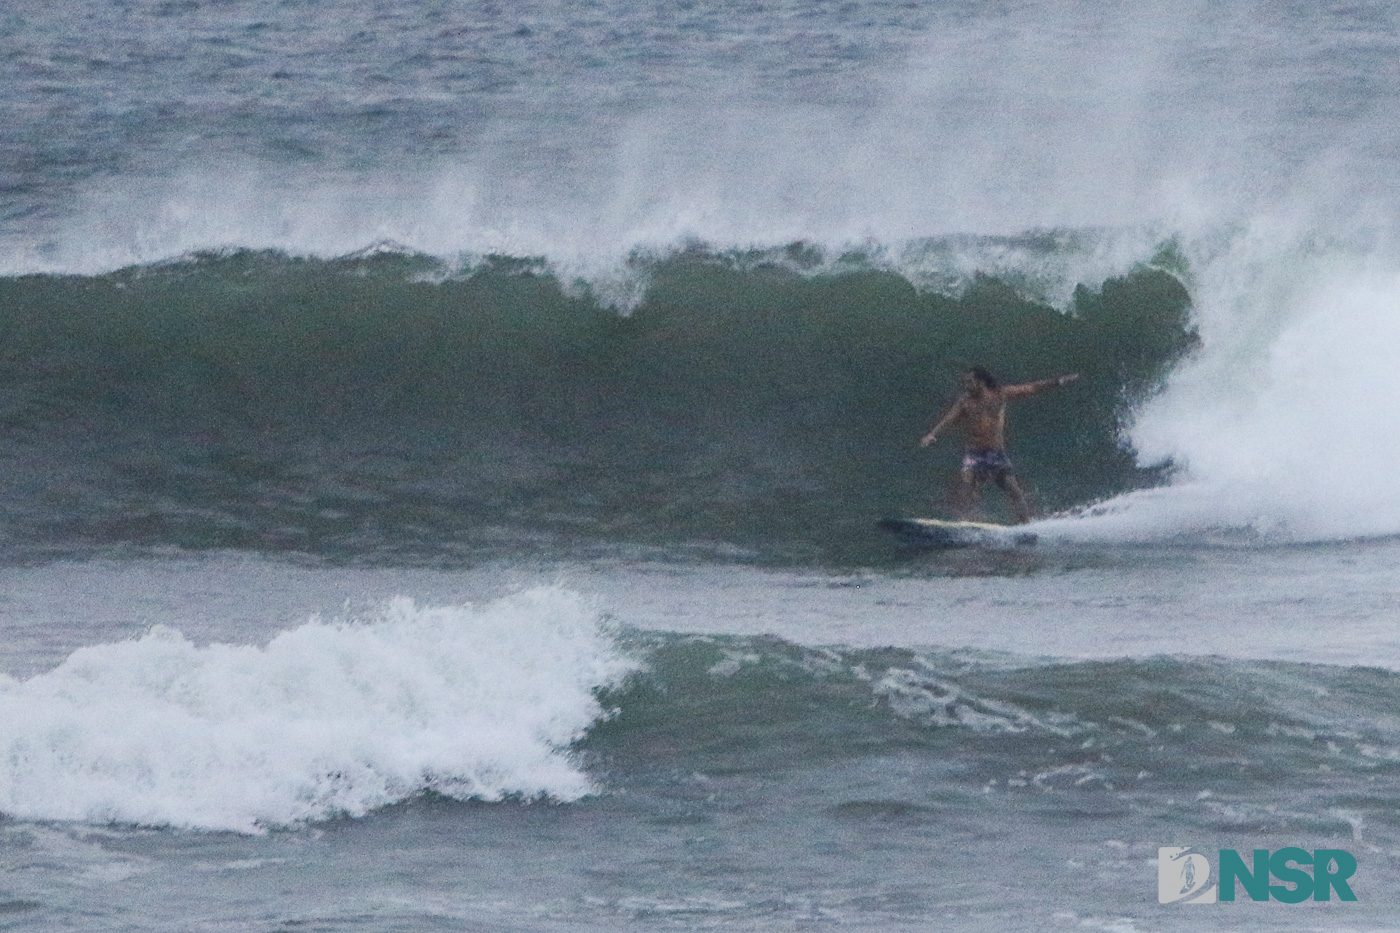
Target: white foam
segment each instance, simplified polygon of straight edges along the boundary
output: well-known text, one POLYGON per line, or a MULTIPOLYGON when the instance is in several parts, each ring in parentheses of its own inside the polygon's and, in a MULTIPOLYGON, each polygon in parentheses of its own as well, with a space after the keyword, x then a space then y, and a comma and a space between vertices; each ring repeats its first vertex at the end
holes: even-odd
POLYGON ((1144 463, 1172 461, 1181 471, 1170 487, 1122 495, 1071 520, 1050 520, 1040 527, 1049 536, 1148 540, 1220 530, 1244 530, 1290 542, 1400 535, 1400 378, 1394 363, 1400 344, 1400 268, 1382 249, 1306 242, 1263 220, 1214 256, 1198 261, 1197 305, 1203 345, 1200 353, 1172 374, 1165 392, 1138 412, 1128 436, 1144 463))
POLYGON ((23 819, 113 822, 252 832, 345 814, 357 816, 428 789, 459 798, 494 800, 513 795, 571 801, 595 790, 568 755, 568 746, 604 714, 593 691, 616 681, 630 669, 593 612, 568 591, 541 587, 485 605, 425 607, 399 597, 372 621, 311 622, 275 637, 265 647, 221 644, 198 647, 172 628, 157 626, 139 640, 81 648, 53 671, 22 681, 0 676, 0 812, 23 819))

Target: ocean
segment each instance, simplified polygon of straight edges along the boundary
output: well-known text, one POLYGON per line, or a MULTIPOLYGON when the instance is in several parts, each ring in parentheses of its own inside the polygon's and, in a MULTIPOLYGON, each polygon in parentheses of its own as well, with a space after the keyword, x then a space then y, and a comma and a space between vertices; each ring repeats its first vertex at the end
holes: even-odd
MULTIPOLYGON (((0 15, 0 931, 170 931, 1348 931, 1400 929, 1400 378, 1400 8, 1393 4, 1038 0, 521 0, 78 0, 64 5, 12 0, 0 15), (1034 546, 918 551, 876 527, 884 517, 944 516, 962 452, 956 437, 918 446, 972 365, 1017 383, 1077 372, 1079 381, 1010 405, 1010 452, 1036 512, 1034 546)), ((981 516, 1006 521, 1007 503, 989 488, 981 516)))

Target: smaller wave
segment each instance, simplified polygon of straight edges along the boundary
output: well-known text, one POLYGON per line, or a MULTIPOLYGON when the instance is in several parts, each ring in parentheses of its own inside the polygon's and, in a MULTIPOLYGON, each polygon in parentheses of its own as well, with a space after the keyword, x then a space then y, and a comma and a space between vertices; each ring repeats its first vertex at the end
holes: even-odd
POLYGON ((482 606, 423 606, 399 597, 372 620, 309 623, 273 638, 265 647, 218 644, 199 647, 171 628, 157 626, 139 640, 80 648, 55 670, 25 681, 0 676, 0 811, 17 818, 127 823, 250 833, 343 815, 357 816, 428 790, 459 799, 546 798, 571 802, 595 789, 570 759, 568 747, 605 714, 593 693, 622 679, 632 666, 578 595, 541 587, 482 606))
MULTIPOLYGON (((1400 760, 1400 734, 1389 711, 1400 694, 1400 675, 1378 668, 1171 656, 1080 661, 928 648, 810 647, 769 636, 650 635, 637 648, 646 668, 607 697, 619 712, 580 744, 622 782, 692 780, 694 775, 768 774, 802 768, 827 774, 857 758, 888 768, 888 757, 924 756, 908 793, 916 801, 936 787, 939 794, 958 793, 974 813, 987 793, 1109 794, 1116 801, 1187 799, 1198 816, 1233 827, 1255 816, 1254 801, 1231 792, 1240 780, 1266 781, 1280 791, 1279 804, 1329 832, 1352 830, 1328 814, 1352 793, 1370 794, 1379 775, 1393 775, 1400 760), (1327 774, 1329 790, 1318 797, 1310 776, 1327 774)), ((860 797, 842 816, 889 816, 860 797)))

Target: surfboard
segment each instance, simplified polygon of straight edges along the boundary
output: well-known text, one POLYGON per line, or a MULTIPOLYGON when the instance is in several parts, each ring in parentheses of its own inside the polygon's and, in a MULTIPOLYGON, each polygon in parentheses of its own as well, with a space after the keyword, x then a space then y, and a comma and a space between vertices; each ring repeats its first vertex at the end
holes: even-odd
POLYGON ((1001 548, 1023 547, 1035 545, 1038 539, 1035 533, 1018 526, 966 521, 951 521, 927 518, 887 518, 879 522, 880 528, 895 535, 908 544, 927 549, 950 549, 972 547, 1001 548))

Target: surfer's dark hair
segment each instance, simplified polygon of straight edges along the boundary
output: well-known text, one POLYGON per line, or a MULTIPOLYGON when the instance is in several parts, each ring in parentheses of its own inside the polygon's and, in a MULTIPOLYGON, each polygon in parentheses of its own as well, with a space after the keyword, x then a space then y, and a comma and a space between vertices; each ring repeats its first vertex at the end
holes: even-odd
POLYGON ((969 371, 971 375, 983 384, 983 386, 990 390, 995 390, 1001 387, 998 379, 989 372, 986 368, 979 366, 973 366, 969 371))

